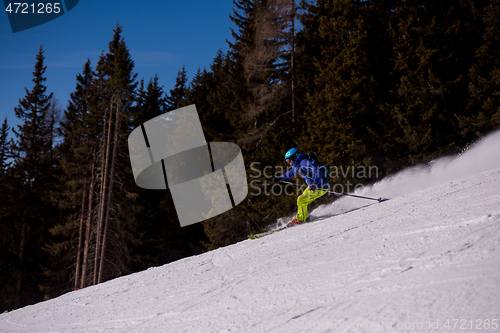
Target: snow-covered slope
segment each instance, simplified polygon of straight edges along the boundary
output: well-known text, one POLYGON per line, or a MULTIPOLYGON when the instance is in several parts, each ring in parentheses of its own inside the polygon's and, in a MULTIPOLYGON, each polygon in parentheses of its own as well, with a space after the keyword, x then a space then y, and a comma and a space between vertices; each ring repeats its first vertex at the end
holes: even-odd
POLYGON ((380 183, 364 193, 393 198, 387 202, 370 204, 354 198, 345 198, 314 213, 353 210, 326 220, 299 226, 256 240, 248 240, 223 248, 64 295, 55 299, 0 315, 0 332, 343 332, 387 332, 391 331, 430 332, 499 332, 500 326, 500 132, 457 159, 436 162, 431 169, 414 169, 380 183))

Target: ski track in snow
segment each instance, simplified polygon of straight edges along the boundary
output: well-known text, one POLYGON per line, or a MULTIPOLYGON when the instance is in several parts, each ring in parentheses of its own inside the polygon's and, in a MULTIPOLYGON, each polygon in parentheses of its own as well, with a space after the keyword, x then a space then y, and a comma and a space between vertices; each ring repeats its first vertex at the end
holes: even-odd
MULTIPOLYGON (((0 332, 359 332, 476 332, 480 320, 500 320, 500 132, 487 138, 475 148, 456 159, 437 160, 431 168, 414 168, 381 182, 366 190, 364 195, 391 197, 389 201, 371 204, 352 198, 342 198, 331 205, 318 208, 314 213, 319 215, 357 209, 328 219, 288 229, 257 240, 246 240, 233 245, 66 294, 60 297, 0 315, 0 332), (454 327, 454 319, 464 320, 454 327), (465 329, 457 329, 466 321, 465 329)), ((499 332, 500 328, 487 330, 483 324, 481 332, 499 332)))

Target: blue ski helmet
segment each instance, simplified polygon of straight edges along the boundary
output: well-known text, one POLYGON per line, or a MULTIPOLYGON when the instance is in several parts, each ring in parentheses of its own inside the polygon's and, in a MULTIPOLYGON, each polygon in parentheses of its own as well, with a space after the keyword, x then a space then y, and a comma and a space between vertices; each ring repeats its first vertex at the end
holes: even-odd
POLYGON ((296 148, 291 148, 293 149, 288 150, 285 155, 285 159, 288 164, 290 160, 295 160, 299 152, 298 151, 296 148))

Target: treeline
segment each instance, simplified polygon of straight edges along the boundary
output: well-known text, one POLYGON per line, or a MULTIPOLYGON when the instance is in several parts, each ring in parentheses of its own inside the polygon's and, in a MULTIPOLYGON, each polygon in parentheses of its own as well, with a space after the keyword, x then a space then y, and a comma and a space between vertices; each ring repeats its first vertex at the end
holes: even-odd
MULTIPOLYGON (((94 66, 88 60, 76 81, 76 87, 61 118, 57 101, 46 91, 43 47, 37 55, 32 85, 15 110, 23 125, 13 130, 15 140, 7 140, 11 130, 6 119, 0 130, 0 275, 0 311, 13 309, 107 280, 236 242, 281 216, 293 214, 296 197, 271 195, 264 167, 283 165, 283 153, 291 147, 316 152, 324 164, 349 167, 377 167, 379 178, 411 165, 426 162, 444 154, 456 154, 469 144, 500 126, 500 0, 482 1, 373 1, 347 0, 306 2, 298 3, 292 0, 234 0, 235 8, 230 16, 235 26, 228 52, 218 52, 209 68, 199 69, 190 81, 184 67, 180 70, 173 88, 165 92, 157 77, 139 81, 120 26, 116 27, 108 49, 94 66), (128 156, 127 137, 132 130, 153 117, 189 104, 196 104, 207 141, 235 142, 242 148, 250 187, 246 200, 230 211, 204 222, 180 228, 169 191, 142 190, 135 185, 128 156)), ((376 176, 357 178, 347 173, 330 181, 337 184, 375 182, 376 176)), ((327 196, 322 201, 335 199, 327 196)))

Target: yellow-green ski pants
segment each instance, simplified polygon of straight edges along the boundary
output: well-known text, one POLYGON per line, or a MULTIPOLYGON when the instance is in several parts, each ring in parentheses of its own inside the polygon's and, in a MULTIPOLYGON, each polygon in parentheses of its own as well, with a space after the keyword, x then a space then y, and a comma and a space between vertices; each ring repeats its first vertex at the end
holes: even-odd
POLYGON ((319 189, 315 191, 310 191, 308 186, 303 193, 297 198, 298 214, 297 212, 296 218, 302 221, 305 221, 307 217, 308 210, 307 209, 308 205, 318 198, 326 194, 328 190, 321 190, 319 189))

